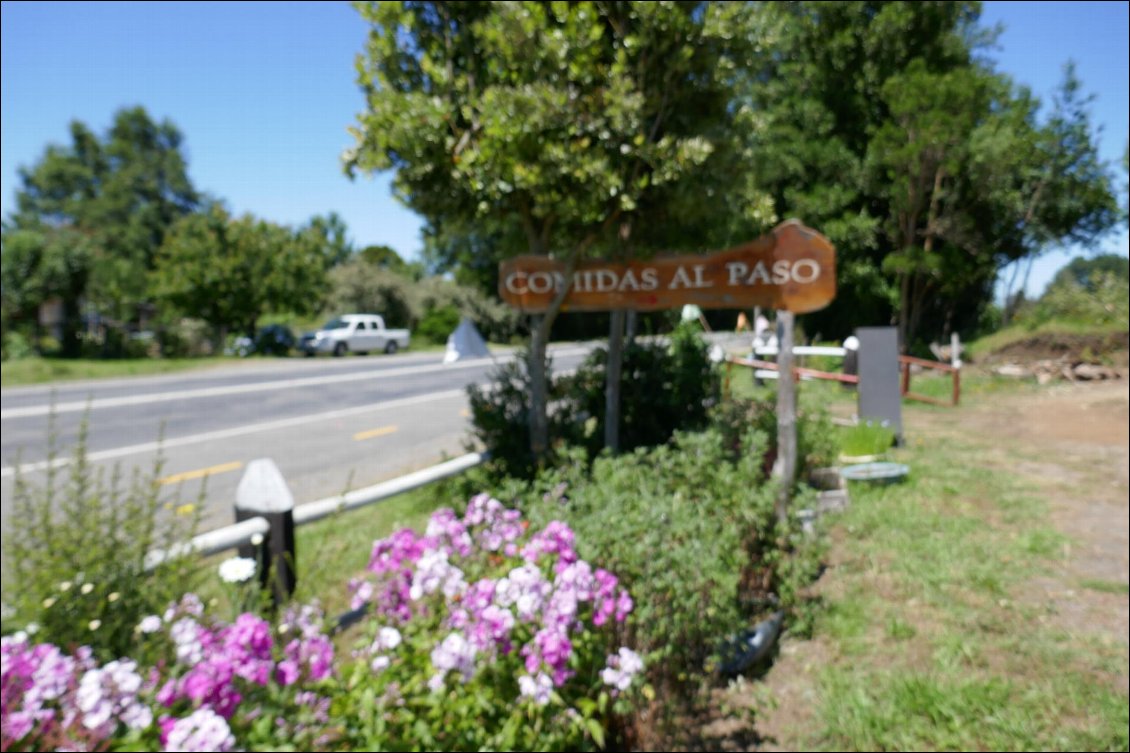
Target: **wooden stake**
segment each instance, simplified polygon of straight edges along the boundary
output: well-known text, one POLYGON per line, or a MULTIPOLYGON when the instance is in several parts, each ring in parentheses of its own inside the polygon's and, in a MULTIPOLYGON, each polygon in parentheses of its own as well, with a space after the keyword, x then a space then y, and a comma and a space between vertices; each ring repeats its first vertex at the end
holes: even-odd
POLYGON ((779 372, 777 408, 778 440, 778 454, 773 473, 779 484, 778 496, 775 508, 778 520, 782 524, 788 520, 788 509, 797 468, 796 395, 796 385, 793 370, 793 357, 795 316, 793 312, 779 311, 777 315, 779 352, 778 357, 779 372))

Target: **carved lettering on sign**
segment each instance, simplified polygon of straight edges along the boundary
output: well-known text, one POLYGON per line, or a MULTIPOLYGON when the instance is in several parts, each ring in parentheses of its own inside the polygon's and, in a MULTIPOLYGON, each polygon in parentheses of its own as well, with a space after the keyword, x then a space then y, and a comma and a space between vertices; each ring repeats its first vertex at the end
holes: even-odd
POLYGON ((499 294, 504 301, 530 314, 546 311, 555 295, 569 285, 562 310, 595 311, 622 309, 649 311, 694 304, 706 308, 750 308, 758 306, 802 313, 819 310, 835 297, 835 249, 826 237, 793 219, 778 226, 769 234, 744 245, 708 255, 661 257, 645 262, 626 263, 590 262, 579 264, 568 280, 564 263, 546 257, 522 256, 500 264, 499 294))

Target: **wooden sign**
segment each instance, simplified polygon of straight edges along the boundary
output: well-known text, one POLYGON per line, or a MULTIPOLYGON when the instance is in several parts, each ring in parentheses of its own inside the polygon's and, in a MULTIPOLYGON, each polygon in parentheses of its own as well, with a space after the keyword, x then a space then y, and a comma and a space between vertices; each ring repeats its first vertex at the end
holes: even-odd
POLYGON ((827 238, 794 219, 777 226, 771 233, 746 244, 710 255, 665 257, 623 264, 596 261, 579 263, 568 281, 563 263, 544 256, 522 256, 500 263, 499 293, 503 301, 528 313, 546 312, 555 295, 567 284, 571 286, 563 304, 562 311, 602 311, 620 309, 647 311, 676 308, 690 303, 705 308, 751 308, 756 306, 800 313, 815 311, 827 305, 835 296, 835 250, 827 238))

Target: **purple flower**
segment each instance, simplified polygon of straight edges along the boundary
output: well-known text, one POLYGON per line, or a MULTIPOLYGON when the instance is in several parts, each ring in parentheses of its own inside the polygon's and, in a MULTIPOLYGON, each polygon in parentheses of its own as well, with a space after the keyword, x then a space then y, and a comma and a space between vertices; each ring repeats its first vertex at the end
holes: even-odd
POLYGON ((472 552, 472 540, 464 524, 450 508, 443 508, 432 514, 425 532, 426 537, 435 541, 439 547, 445 545, 462 557, 470 556, 472 552))
POLYGON ((300 670, 305 669, 305 674, 308 679, 315 682, 326 678, 331 674, 334 655, 333 643, 323 635, 317 635, 312 637, 291 641, 286 647, 285 651, 287 659, 293 662, 300 670))
POLYGON ((441 549, 425 552, 418 561, 409 592, 410 599, 417 601, 428 595, 441 589, 448 598, 463 594, 467 587, 462 570, 449 563, 447 550, 441 549))
POLYGON ((536 563, 544 554, 557 555, 557 567, 562 568, 578 559, 573 547, 574 539, 574 533, 564 522, 554 520, 550 522, 544 529, 533 536, 530 541, 521 551, 527 562, 536 563))
POLYGON ((411 565, 423 554, 426 542, 417 536, 415 532, 406 528, 396 532, 389 537, 375 542, 372 550, 368 570, 376 574, 391 573, 401 570, 406 564, 411 565))

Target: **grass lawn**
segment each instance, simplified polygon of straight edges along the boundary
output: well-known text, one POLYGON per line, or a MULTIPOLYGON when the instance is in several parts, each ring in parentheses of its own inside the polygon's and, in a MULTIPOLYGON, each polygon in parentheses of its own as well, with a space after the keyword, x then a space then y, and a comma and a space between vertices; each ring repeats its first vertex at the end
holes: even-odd
POLYGON ((246 360, 233 357, 162 359, 141 358, 137 359, 72 359, 37 357, 5 361, 0 367, 0 385, 7 387, 38 384, 62 381, 156 375, 184 371, 205 369, 246 360))
POLYGON ((826 522, 831 544, 827 571, 813 589, 814 628, 811 640, 790 640, 764 682, 748 690, 760 718, 754 723, 777 750, 1126 750, 1128 745, 1127 642, 1118 614, 1125 611, 1126 582, 1080 577, 1075 552, 1093 552, 1099 544, 1064 533, 1063 520, 1078 519, 1097 503, 1125 506, 1125 490, 1111 488, 1110 463, 1101 447, 1093 457, 1054 453, 1054 438, 1021 428, 1046 412, 1049 389, 976 378, 960 409, 904 406, 907 447, 892 451, 893 459, 912 468, 907 482, 888 486, 851 485, 852 507, 826 522))

